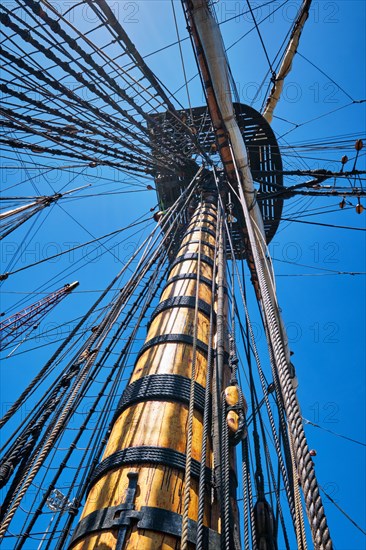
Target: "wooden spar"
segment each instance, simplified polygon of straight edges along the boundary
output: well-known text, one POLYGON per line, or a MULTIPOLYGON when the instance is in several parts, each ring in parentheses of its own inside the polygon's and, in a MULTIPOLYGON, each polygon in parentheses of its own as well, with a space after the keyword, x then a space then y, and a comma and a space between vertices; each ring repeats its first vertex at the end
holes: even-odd
POLYGON ((12 209, 3 213, 0 213, 0 220, 5 219, 9 217, 14 216, 20 213, 40 205, 42 201, 35 201, 33 202, 14 209, 12 209))
MULTIPOLYGON (((124 393, 126 401, 116 416, 99 469, 100 474, 91 485, 82 516, 70 546, 73 550, 102 549, 134 550, 155 549, 177 549, 180 542, 180 534, 171 535, 171 527, 163 525, 162 514, 167 514, 167 523, 172 511, 181 523, 185 480, 184 466, 187 441, 188 403, 182 398, 184 387, 189 387, 192 370, 197 273, 199 269, 200 282, 198 292, 199 304, 197 316, 195 371, 195 407, 193 419, 192 461, 188 515, 190 520, 197 521, 198 507, 198 478, 192 467, 197 467, 201 457, 203 421, 203 411, 198 405, 198 396, 204 392, 207 370, 207 357, 210 329, 210 313, 213 302, 212 289, 215 255, 217 212, 212 195, 206 194, 191 219, 172 265, 158 307, 152 317, 145 343, 138 356, 129 384, 124 393), (108 528, 95 521, 95 517, 117 511, 114 507, 122 505, 131 511, 126 514, 135 520, 126 519, 122 528, 108 528), (155 508, 159 508, 160 520, 149 524, 141 517, 155 508), (171 460, 164 459, 159 463, 149 462, 148 451, 160 457, 169 449, 171 460), (179 391, 167 398, 166 387, 168 379, 174 380, 179 391), (161 385, 161 395, 149 394, 153 381, 161 385), (177 458, 183 458, 183 467, 177 467, 177 458), (139 528, 139 520, 145 521, 143 529, 139 528)), ((207 486, 203 524, 210 528, 217 541, 220 521, 210 486, 207 486)), ((212 472, 214 465, 211 434, 208 438, 206 467, 212 472)), ((123 509, 118 511, 119 517, 124 514, 123 509)))
MULTIPOLYGON (((230 151, 226 128, 220 109, 213 85, 210 72, 209 66, 202 47, 201 41, 192 12, 193 4, 184 0, 184 4, 187 20, 194 45, 203 83, 210 115, 222 161, 225 168, 225 171, 229 180, 235 181, 235 169, 230 151)), ((228 95, 230 88, 223 82, 224 90, 228 95)), ((203 4, 198 0, 197 5, 203 4)))
POLYGON ((278 72, 274 79, 274 83, 264 109, 263 116, 270 124, 273 118, 273 113, 280 99, 283 89, 285 79, 291 71, 293 60, 297 51, 302 32, 307 19, 308 19, 311 2, 313 0, 304 0, 302 7, 294 25, 294 27, 289 40, 282 63, 278 72))
MULTIPOLYGON (((15 219, 4 222, 3 232, 0 236, 0 240, 1 240, 11 233, 21 225, 43 209, 58 201, 61 198, 75 192, 86 188, 90 186, 89 184, 61 193, 56 193, 50 196, 39 196, 35 201, 2 213, 0 213, 0 221, 6 220, 11 217, 15 219)), ((3 200, 9 200, 14 199, 14 197, 3 197, 3 200)), ((4 280, 4 275, 0 276, 0 280, 4 280)), ((16 199, 20 197, 15 197, 16 199)))

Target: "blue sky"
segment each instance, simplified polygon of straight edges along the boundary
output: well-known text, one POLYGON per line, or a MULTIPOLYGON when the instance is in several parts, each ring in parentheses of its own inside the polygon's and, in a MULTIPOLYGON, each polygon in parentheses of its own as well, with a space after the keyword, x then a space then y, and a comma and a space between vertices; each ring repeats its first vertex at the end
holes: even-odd
MULTIPOLYGON (((277 278, 278 294, 300 384, 298 392, 304 417, 321 427, 306 426, 310 447, 316 449, 315 464, 319 482, 336 502, 362 527, 366 528, 365 448, 326 432, 330 430, 365 442, 365 276, 338 275, 332 272, 365 272, 365 232, 296 223, 282 223, 270 246, 277 278)), ((361 0, 315 1, 298 51, 292 72, 285 84, 285 95, 278 107, 272 126, 283 148, 285 168, 318 168, 339 169, 342 150, 308 151, 291 153, 285 146, 329 139, 335 136, 365 132, 365 104, 347 105, 353 100, 365 99, 365 2, 361 0)), ((112 240, 113 252, 102 255, 94 248, 36 267, 10 277, 2 287, 2 311, 11 314, 25 304, 20 301, 25 295, 29 304, 35 296, 77 279, 81 282, 77 292, 62 303, 45 319, 42 329, 55 331, 19 348, 2 366, 3 408, 9 403, 35 374, 67 329, 86 308, 120 268, 120 264, 143 239, 152 225, 140 230, 135 230, 112 240), (26 354, 27 347, 37 347, 45 342, 50 344, 26 354), (66 329, 56 328, 66 322, 66 329)), ((144 190, 140 193, 65 201, 62 208, 53 205, 34 227, 35 234, 27 250, 23 251, 16 268, 76 244, 125 226, 148 212, 156 202, 154 191, 144 190)), ((139 1, 133 2, 118 2, 114 6, 127 31, 144 56, 177 40, 169 1, 139 1)), ((260 86, 269 67, 257 34, 253 31, 227 51, 242 103, 250 103, 258 91, 253 107, 260 109, 266 93, 260 86)), ((285 203, 284 217, 291 218, 306 210, 313 215, 303 220, 354 227, 365 227, 365 214, 358 216, 354 208, 339 210, 337 197, 311 199, 295 198, 285 203), (314 208, 335 211, 315 213, 314 208)), ((69 189, 85 184, 98 185, 98 176, 110 177, 113 181, 105 189, 112 191, 136 182, 126 175, 123 182, 111 171, 99 167, 67 174, 56 171, 35 180, 43 195, 65 186, 69 189)), ((270 59, 274 57, 288 30, 299 1, 290 0, 285 4, 275 2, 277 10, 271 17, 269 5, 255 11, 259 21, 267 17, 260 28, 270 59)), ((328 501, 324 499, 336 550, 361 550, 366 548, 365 537, 328 501)), ((223 1, 216 4, 219 22, 237 14, 237 19, 221 25, 226 46, 230 46, 253 27, 249 14, 241 15, 247 3, 239 1, 223 1)), ((147 62, 172 92, 184 83, 177 46, 147 57, 147 62)), ((2 264, 6 266, 26 229, 4 241, 2 249, 2 264)), ((186 40, 182 45, 188 78, 196 75, 196 66, 191 51, 190 41, 186 40)), ((197 76, 188 84, 193 106, 200 106, 204 100, 197 76)), ((10 186, 25 179, 24 172, 15 169, 5 171, 3 186, 10 186)), ((187 36, 179 1, 175 2, 181 38, 187 36)), ((17 187, 19 194, 30 195, 32 191, 28 182, 17 187)), ((265 362, 266 350, 263 331, 259 335, 260 350, 265 362)), ((187 106, 186 91, 182 88, 177 97, 187 106)), ((365 169, 364 152, 358 164, 358 169, 365 169)), ((252 297, 251 306, 256 321, 256 306, 252 297)), ((260 2, 252 2, 254 9, 260 2)), ((89 15, 85 13, 85 27, 89 15)))

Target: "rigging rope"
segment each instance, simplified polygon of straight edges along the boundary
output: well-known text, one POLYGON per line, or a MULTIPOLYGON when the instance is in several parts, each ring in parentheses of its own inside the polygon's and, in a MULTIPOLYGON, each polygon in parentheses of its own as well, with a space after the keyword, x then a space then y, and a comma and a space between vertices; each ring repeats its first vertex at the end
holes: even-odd
MULTIPOLYGON (((165 243, 170 239, 170 246, 174 241, 174 235, 172 239, 170 235, 176 225, 176 232, 179 227, 179 216, 173 217, 177 208, 184 200, 186 205, 195 190, 194 183, 196 179, 194 178, 189 186, 172 207, 162 227, 170 223, 172 216, 174 222, 169 227, 159 245, 152 255, 148 256, 147 252, 153 247, 152 236, 148 240, 148 244, 134 272, 133 277, 120 293, 105 318, 97 327, 83 347, 84 351, 82 355, 78 352, 78 357, 86 360, 85 364, 73 385, 68 396, 56 416, 54 421, 46 431, 42 441, 36 450, 29 466, 23 474, 18 486, 18 494, 13 496, 13 502, 7 511, 0 530, 0 535, 4 535, 23 497, 35 478, 48 454, 64 428, 82 394, 81 387, 87 382, 90 370, 102 345, 105 341, 111 328, 125 306, 127 295, 131 295, 139 283, 164 250, 165 243)), ((154 239, 157 243, 159 235, 154 239)), ((199 169, 197 176, 199 175, 202 169, 199 169)), ((34 380, 31 386, 35 384, 34 380)))
MULTIPOLYGON (((277 455, 282 475, 293 520, 295 519, 295 513, 293 499, 293 492, 292 487, 289 482, 288 476, 283 458, 279 441, 276 432, 275 424, 269 401, 267 386, 262 368, 251 321, 249 316, 244 289, 243 289, 239 271, 238 270, 232 239, 226 223, 226 230, 229 242, 233 264, 235 268, 237 278, 247 325, 247 333, 250 340, 251 347, 256 363, 263 392, 274 441, 277 455)), ((281 406, 279 406, 279 414, 283 428, 285 429, 286 425, 281 406)), ((250 359, 249 346, 248 347, 248 360, 249 372, 251 372, 251 363, 250 359)), ((253 405, 253 423, 254 421, 255 411, 254 402, 253 405)), ((285 442, 288 440, 285 436, 285 442)), ((241 322, 240 327, 242 328, 241 322)), ((244 282, 244 277, 242 279, 244 282)))
POLYGON ((310 457, 298 402, 290 375, 282 333, 279 323, 277 306, 273 303, 263 269, 263 260, 260 259, 257 246, 257 238, 255 237, 249 212, 243 193, 240 177, 234 160, 239 192, 241 196, 241 202, 258 281, 261 296, 260 300, 263 310, 277 369, 290 430, 294 439, 294 445, 295 457, 305 498, 307 512, 312 532, 315 547, 323 550, 331 550, 332 543, 318 486, 312 461, 310 457))
MULTIPOLYGON (((206 471, 207 449, 210 425, 211 384, 212 380, 213 358, 213 348, 214 308, 216 281, 217 251, 217 239, 215 239, 214 263, 213 268, 211 294, 211 306, 209 324, 209 336, 208 345, 207 368, 205 392, 205 400, 203 422, 201 454, 198 499, 197 532, 196 545, 196 550, 204 550, 203 541, 204 533, 203 528, 206 486, 206 471)), ((219 229, 219 216, 216 225, 216 235, 218 235, 219 229)))
POLYGON ((205 202, 201 193, 199 213, 199 240, 197 266, 195 299, 194 322, 192 356, 192 362, 190 382, 190 393, 187 426, 186 461, 185 468, 185 480, 183 496, 182 528, 181 543, 181 550, 188 550, 188 513, 190 500, 191 480, 192 447, 193 437, 193 423, 195 400, 195 389, 196 371, 197 349, 198 327, 198 312, 200 284, 202 245, 202 230, 204 219, 204 210, 209 203, 205 202))
POLYGON ((292 464, 293 478, 294 493, 296 516, 296 529, 297 543, 300 550, 307 550, 307 546, 303 513, 301 498, 299 487, 299 482, 297 470, 295 461, 294 452, 293 438, 291 433, 289 434, 290 444, 290 448, 292 464))
POLYGON ((255 17, 253 10, 249 1, 250 0, 246 0, 251 16, 255 25, 255 28, 259 37, 263 50, 269 66, 270 72, 271 70, 272 75, 275 75, 274 70, 267 51, 265 44, 255 17))
MULTIPOLYGON (((119 357, 115 363, 87 415, 65 457, 50 485, 47 489, 39 506, 34 516, 16 547, 18 549, 22 548, 27 535, 31 530, 38 516, 42 513, 42 509, 46 502, 51 491, 62 472, 63 468, 63 464, 67 463, 91 417, 111 380, 114 373, 118 368, 120 373, 119 378, 123 374, 128 356, 127 351, 131 346, 135 335, 139 329, 142 320, 152 300, 159 288, 166 274, 166 269, 160 276, 160 283, 155 287, 153 283, 166 259, 167 251, 163 257, 161 262, 157 265, 154 276, 146 282, 135 302, 118 329, 113 336, 113 339, 101 358, 97 366, 99 368, 103 366, 110 353, 113 348, 120 340, 122 334, 128 327, 132 316, 144 298, 146 299, 145 304, 141 310, 139 317, 128 340, 119 355, 119 357)), ((89 483, 89 477, 86 470, 84 474, 84 483, 81 483, 72 507, 69 511, 68 528, 64 527, 62 535, 57 545, 57 548, 61 547, 68 533, 77 510, 81 502, 82 496, 85 492, 89 483)), ((102 445, 96 448, 100 450, 95 450, 96 457, 92 463, 96 465, 104 446, 102 440, 102 445)), ((99 415, 98 423, 102 425, 100 429, 94 429, 92 436, 95 437, 100 430, 103 429, 103 415, 99 415)), ((108 402, 107 400, 104 409, 104 417, 110 415, 111 408, 107 406, 108 402)), ((70 496, 74 483, 72 483, 66 498, 70 496)), ((61 518, 60 514, 53 529, 57 529, 57 525, 61 518)), ((113 392, 108 391, 108 399, 112 398, 113 392)), ((94 379, 96 375, 93 373, 92 378, 94 379)), ((76 481, 77 471, 74 478, 76 481)), ((88 454, 86 450, 84 457, 88 454)), ((92 471, 93 465, 89 471, 92 471)))

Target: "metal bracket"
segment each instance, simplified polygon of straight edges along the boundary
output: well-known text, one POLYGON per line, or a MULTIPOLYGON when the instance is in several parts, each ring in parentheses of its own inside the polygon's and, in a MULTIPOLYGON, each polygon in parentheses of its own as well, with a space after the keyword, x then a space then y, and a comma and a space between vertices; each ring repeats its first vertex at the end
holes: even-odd
POLYGON ((139 512, 134 510, 134 501, 137 488, 137 484, 138 474, 133 472, 128 472, 129 483, 125 502, 117 506, 96 510, 81 520, 76 528, 70 543, 70 547, 81 538, 99 531, 117 529, 118 531, 118 536, 115 550, 122 550, 126 535, 127 529, 130 525, 131 521, 139 518, 139 512))
MULTIPOLYGON (((95 532, 106 530, 118 529, 118 537, 116 546, 116 550, 122 550, 126 535, 127 529, 131 524, 132 521, 137 521, 137 528, 143 530, 148 530, 165 534, 180 538, 182 534, 182 517, 180 514, 154 507, 143 506, 140 511, 133 510, 133 505, 137 484, 137 474, 129 473, 130 482, 125 503, 120 505, 96 511, 87 516, 79 522, 71 541, 71 546, 82 538, 95 532)), ((203 526, 203 544, 205 549, 210 550, 220 550, 221 541, 221 537, 219 533, 203 526)), ((188 541, 193 544, 196 544, 197 534, 197 522, 188 519, 188 541)))
MULTIPOLYGON (((162 509, 153 507, 141 507, 141 517, 137 524, 137 528, 148 530, 161 532, 175 537, 180 538, 182 534, 182 515, 162 509)), ((204 526, 203 531, 204 538, 203 541, 203 547, 208 550, 220 550, 220 540, 221 538, 219 533, 204 526)), ((193 544, 196 544, 197 534, 197 522, 190 519, 188 521, 188 541, 193 544)))

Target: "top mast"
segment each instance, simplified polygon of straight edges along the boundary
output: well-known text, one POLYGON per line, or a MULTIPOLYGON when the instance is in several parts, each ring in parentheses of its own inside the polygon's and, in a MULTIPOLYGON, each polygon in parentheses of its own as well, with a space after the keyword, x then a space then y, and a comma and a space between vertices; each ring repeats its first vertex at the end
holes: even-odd
POLYGON ((299 43, 304 26, 308 18, 312 0, 304 0, 304 1, 299 14, 297 18, 286 49, 285 54, 277 75, 273 75, 273 86, 269 96, 262 116, 271 124, 273 117, 273 113, 282 94, 285 79, 291 71, 292 65, 299 43))

